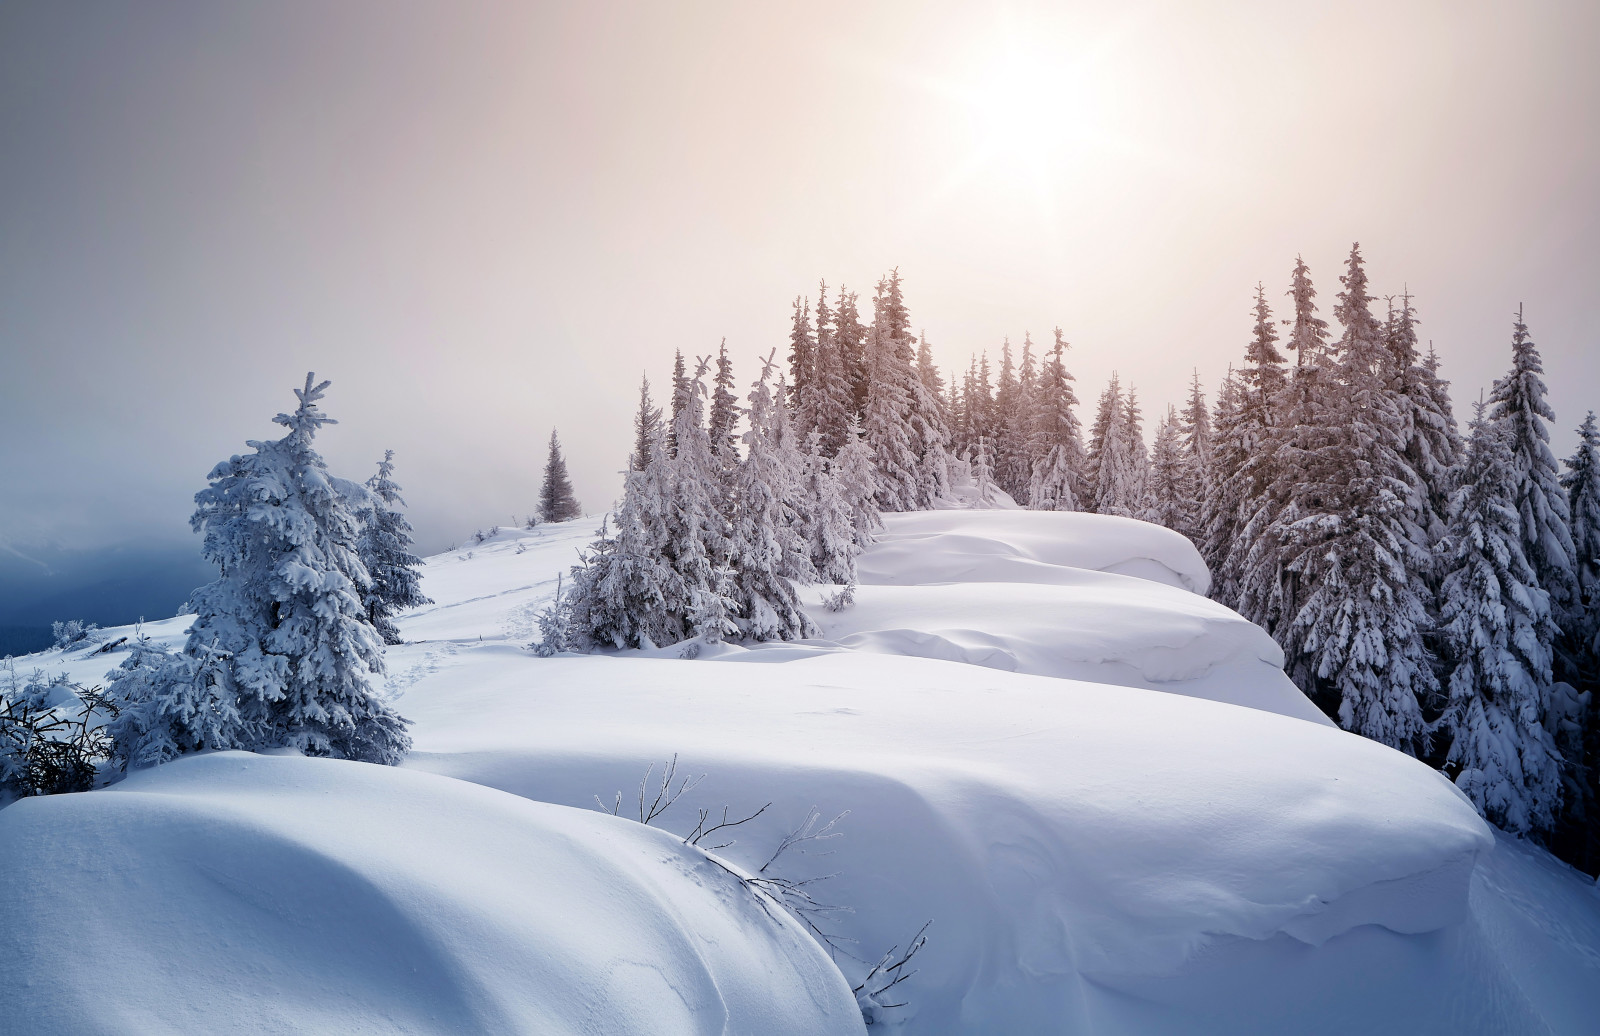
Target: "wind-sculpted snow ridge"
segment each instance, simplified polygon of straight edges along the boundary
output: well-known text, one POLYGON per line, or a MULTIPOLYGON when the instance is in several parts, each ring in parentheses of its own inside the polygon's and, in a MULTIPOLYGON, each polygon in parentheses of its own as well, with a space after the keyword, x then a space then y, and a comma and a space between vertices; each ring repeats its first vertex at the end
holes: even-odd
POLYGON ((664 832, 589 811, 569 810, 414 771, 301 757, 222 753, 185 759, 130 778, 110 791, 26 800, 0 812, 0 866, 9 890, 0 900, 0 1029, 34 1035, 149 1032, 328 1033, 789 1033, 798 1036, 865 1031, 853 997, 834 966, 799 925, 764 907, 725 870, 664 832))
POLYGON ((1283 652, 1266 633, 1231 610, 1201 596, 1210 582, 1205 566, 1189 540, 1166 529, 1125 518, 1079 513, 982 510, 886 514, 886 532, 861 560, 855 607, 840 613, 811 609, 826 638, 850 649, 944 659, 1011 671, 1166 691, 1270 711, 1324 725, 1333 725, 1282 672, 1283 652))

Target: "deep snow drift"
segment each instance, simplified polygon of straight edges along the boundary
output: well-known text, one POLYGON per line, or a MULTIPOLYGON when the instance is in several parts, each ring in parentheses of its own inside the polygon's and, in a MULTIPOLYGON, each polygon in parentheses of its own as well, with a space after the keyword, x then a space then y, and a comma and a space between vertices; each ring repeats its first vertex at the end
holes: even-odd
MULTIPOLYGON (((709 775, 658 823, 680 833, 693 826, 696 808, 770 809, 718 855, 754 869, 813 806, 841 820, 842 837, 780 862, 789 876, 836 875, 816 886, 818 899, 854 908, 828 922, 855 957, 872 958, 934 919, 895 1023, 914 1033, 1075 1032, 1587 1032, 1600 1014, 1600 899, 1589 881, 1535 849, 1493 837, 1449 782, 1416 761, 1327 725, 1275 668, 1275 647, 1255 628, 1198 595, 1208 577, 1189 544, 1165 530, 1117 518, 974 510, 891 516, 883 540, 863 560, 857 607, 837 614, 814 610, 827 639, 795 645, 708 648, 686 661, 680 648, 616 656, 537 658, 525 650, 538 612, 598 520, 501 534, 426 564, 423 590, 437 602, 400 620, 408 644, 389 650, 390 686, 418 744, 406 766, 592 812, 595 798, 634 797, 646 766, 678 753, 683 771, 709 775)), ((90 879, 73 883, 82 857, 70 839, 32 865, 55 874, 61 895, 106 893, 90 879)), ((80 802, 126 795, 162 771, 108 792, 28 803, 32 824, 66 826, 80 802)), ((64 662, 75 678, 99 678, 120 656, 78 652, 64 662)), ((433 842, 411 839, 406 874, 434 873, 433 842)), ((80 973, 54 959, 24 977, 70 985, 80 973)), ((463 891, 478 883, 471 857, 451 853, 448 870, 463 891)), ((492 871, 481 883, 493 898, 521 896, 492 871)), ((784 932, 747 933, 785 960, 784 932)), ((843 954, 837 964, 853 982, 865 967, 843 954)), ((597 838, 627 825, 593 816, 597 838)), ((701 919, 678 913, 689 941, 701 919)), ((317 843, 308 860, 344 851, 317 843)), ((452 807, 418 792, 428 811, 452 807)), ((61 669, 59 652, 38 661, 61 669)))
POLYGON ((858 1033, 864 1031, 855 1001, 836 969, 800 925, 761 904, 726 871, 664 832, 596 813, 552 806, 412 771, 321 759, 224 752, 185 759, 131 777, 108 791, 23 801, 0 812, 0 867, 9 889, 0 904, 0 1030, 22 1033, 268 1032, 547 1033, 858 1033))

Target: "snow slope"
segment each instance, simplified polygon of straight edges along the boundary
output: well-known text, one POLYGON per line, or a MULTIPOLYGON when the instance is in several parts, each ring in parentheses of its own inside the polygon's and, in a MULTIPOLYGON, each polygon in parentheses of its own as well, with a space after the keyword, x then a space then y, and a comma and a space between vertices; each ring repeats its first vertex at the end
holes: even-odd
POLYGON ((664 832, 596 813, 553 806, 410 770, 300 757, 221 753, 193 757, 132 776, 108 791, 26 800, 0 811, 0 866, 9 890, 0 900, 0 1030, 22 1033, 262 1032, 553 1033, 856 1033, 864 1031, 853 996, 824 954, 798 924, 763 906, 726 871, 664 832))
MULTIPOLYGON (((1532 847, 1491 835, 1454 788, 1425 765, 1296 713, 1291 698, 1240 692, 1273 663, 1240 619, 1197 596, 1206 574, 1182 539, 1140 523, 1089 516, 974 511, 892 516, 883 540, 864 561, 855 610, 815 614, 829 639, 798 645, 709 649, 687 661, 676 650, 540 660, 525 650, 535 615, 598 521, 502 532, 486 543, 428 560, 423 588, 437 603, 401 618, 408 644, 389 651, 389 686, 414 726, 417 749, 406 766, 546 802, 586 808, 620 790, 631 800, 647 765, 678 753, 683 770, 708 776, 658 823, 679 833, 693 826, 696 808, 768 809, 719 854, 753 870, 811 809, 848 814, 828 856, 788 854, 778 867, 792 877, 835 875, 815 886, 821 900, 854 908, 828 922, 856 957, 872 958, 934 919, 892 1028, 911 1033, 1078 1032, 1106 1033, 1589 1032, 1600 1013, 1600 901, 1592 883, 1532 847)), ((100 676, 110 661, 72 656, 65 665, 77 678, 100 676)), ((844 954, 838 964, 852 982, 865 968, 844 954)))

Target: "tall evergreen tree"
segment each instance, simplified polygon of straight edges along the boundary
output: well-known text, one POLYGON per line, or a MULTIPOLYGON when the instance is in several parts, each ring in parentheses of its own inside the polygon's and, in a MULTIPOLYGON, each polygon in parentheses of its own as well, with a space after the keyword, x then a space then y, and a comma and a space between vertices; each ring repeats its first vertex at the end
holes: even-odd
POLYGON ((647 375, 641 377, 639 406, 634 419, 634 447, 629 459, 629 471, 643 471, 650 460, 652 446, 657 440, 661 427, 662 415, 660 409, 654 406, 647 375))
POLYGON ((1296 353, 1296 367, 1319 366, 1328 347, 1329 332, 1327 322, 1318 317, 1315 301, 1316 293, 1310 277, 1309 270, 1301 257, 1297 256, 1291 279, 1291 288, 1287 294, 1293 299, 1294 314, 1291 334, 1286 345, 1296 353))
POLYGON ((690 382, 687 376, 685 360, 681 350, 675 350, 672 378, 671 416, 665 440, 669 454, 675 456, 677 452, 676 430, 681 416, 689 406, 690 382))
POLYGON ((1209 412, 1197 369, 1192 374, 1190 392, 1182 413, 1180 432, 1184 463, 1181 493, 1186 502, 1181 531, 1198 545, 1204 544, 1203 501, 1211 461, 1212 433, 1209 412))
POLYGON ((851 394, 853 414, 864 417, 868 399, 871 361, 867 329, 861 322, 857 305, 857 295, 841 286, 834 314, 834 344, 840 356, 842 369, 851 394))
POLYGON ((1549 445, 1549 434, 1545 422, 1554 420, 1554 413, 1546 400, 1541 357, 1530 337, 1520 307, 1514 324, 1512 369, 1492 387, 1490 418, 1506 426, 1511 450, 1516 501, 1521 520, 1524 551, 1540 586, 1549 593, 1557 622, 1567 622, 1577 599, 1575 556, 1568 499, 1560 484, 1559 468, 1549 445))
POLYGON ((792 403, 804 421, 800 426, 802 434, 809 433, 813 425, 807 422, 814 419, 813 409, 810 405, 817 347, 816 336, 812 328, 809 299, 798 295, 793 301, 793 313, 788 360, 792 403))
POLYGON ((1037 390, 1038 406, 1036 416, 1035 441, 1042 452, 1033 469, 1027 506, 1039 510, 1080 510, 1082 505, 1084 457, 1080 426, 1074 409, 1078 402, 1071 383, 1074 378, 1065 368, 1064 353, 1068 346, 1060 328, 1055 328, 1055 344, 1042 369, 1037 390))
POLYGON ((874 458, 879 508, 890 511, 914 511, 919 505, 918 459, 914 448, 909 416, 912 402, 906 391, 907 380, 898 373, 893 343, 886 340, 886 331, 875 322, 870 332, 869 353, 871 364, 868 382, 869 389, 863 423, 863 436, 874 458))
POLYGON ((1429 623, 1429 592, 1420 575, 1428 566, 1426 548, 1412 518, 1417 510, 1415 476, 1403 458, 1399 413, 1387 375, 1389 368, 1381 328, 1372 315, 1363 261, 1356 245, 1351 251, 1336 313, 1344 329, 1335 353, 1337 364, 1336 412, 1296 463, 1303 463, 1276 525, 1275 541, 1283 544, 1282 566, 1303 585, 1283 640, 1296 681, 1327 708, 1336 702, 1339 721, 1345 728, 1410 752, 1427 747, 1422 707, 1438 690, 1424 633, 1429 623))
POLYGON ((1437 725, 1450 739, 1446 770, 1487 818, 1506 830, 1521 834, 1551 828, 1561 793, 1559 755, 1540 718, 1551 687, 1551 645, 1556 632, 1547 596, 1523 553, 1515 495, 1515 474, 1506 428, 1483 418, 1481 404, 1468 447, 1463 482, 1449 503, 1448 532, 1440 546, 1446 574, 1442 586, 1441 628, 1449 662, 1448 703, 1437 725))
POLYGON ((826 283, 821 286, 817 305, 816 348, 808 423, 802 420, 801 426, 820 433, 820 447, 825 457, 832 458, 844 447, 855 408, 844 362, 833 326, 833 315, 826 302, 826 283))
MULTIPOLYGON (((783 574, 790 548, 787 542, 799 522, 786 502, 788 484, 796 477, 785 457, 780 426, 782 406, 774 401, 768 384, 775 366, 770 358, 749 394, 749 426, 744 438, 747 454, 734 479, 737 513, 731 537, 731 583, 739 617, 735 622, 742 637, 757 641, 797 639, 815 634, 816 629, 802 610, 793 586, 783 574)), ((805 564, 810 568, 809 550, 805 550, 805 564)))
POLYGON ((1154 444, 1151 454, 1147 520, 1181 532, 1188 517, 1188 499, 1186 495, 1186 472, 1181 440, 1181 423, 1175 407, 1169 406, 1167 413, 1158 426, 1154 444))
POLYGON ((834 458, 833 470, 839 484, 843 498, 850 512, 853 538, 858 547, 863 550, 873 542, 877 531, 882 528, 882 520, 877 507, 878 490, 874 458, 858 421, 852 419, 845 445, 834 458))
POLYGON ((1560 481, 1568 495, 1574 553, 1577 560, 1575 579, 1578 606, 1573 621, 1569 622, 1574 655, 1582 659, 1580 679, 1584 687, 1593 688, 1600 682, 1600 432, 1594 411, 1590 411, 1578 430, 1579 442, 1574 455, 1563 462, 1567 469, 1560 481))
POLYGON ((358 515, 362 530, 358 540, 358 554, 371 579, 364 597, 368 620, 386 644, 394 645, 402 642, 392 617, 400 611, 432 603, 421 591, 418 569, 423 562, 410 551, 412 528, 400 509, 404 504, 400 487, 392 480, 394 451, 388 449, 374 476, 365 483, 374 498, 358 515))
POLYGON ((736 440, 736 427, 740 416, 731 361, 726 351, 726 339, 719 346, 708 424, 708 434, 711 451, 725 466, 730 468, 739 461, 736 440))

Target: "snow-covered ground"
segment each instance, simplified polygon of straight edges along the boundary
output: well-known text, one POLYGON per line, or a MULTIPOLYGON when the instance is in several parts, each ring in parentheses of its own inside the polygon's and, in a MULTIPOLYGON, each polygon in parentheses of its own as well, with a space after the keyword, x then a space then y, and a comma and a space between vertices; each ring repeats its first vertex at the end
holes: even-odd
MULTIPOLYGON (((227 755, 184 761, 102 792, 32 801, 0 812, 0 846, 50 893, 1 907, 0 938, 62 900, 57 933, 81 933, 97 910, 112 918, 104 955, 45 952, 38 936, 0 982, 6 998, 43 985, 95 984, 107 969, 194 1011, 241 996, 278 997, 304 973, 270 961, 363 924, 376 932, 339 975, 363 1005, 397 998, 389 1013, 364 1015, 372 1028, 504 1032, 524 1003, 547 1031, 785 1032, 732 1007, 736 990, 780 970, 768 1006, 796 1031, 829 1032, 846 986, 814 983, 815 957, 675 841, 593 811, 621 790, 626 814, 647 766, 677 754, 681 772, 707 775, 657 825, 682 834, 705 808, 742 814, 773 804, 718 855, 752 871, 815 806, 843 835, 779 860, 788 877, 823 876, 816 898, 852 909, 824 922, 849 952, 834 956, 851 985, 880 953, 934 921, 892 1024, 912 1033, 1590 1032, 1600 1013, 1600 898, 1591 882, 1535 848, 1492 834, 1449 783, 1419 762, 1329 726, 1281 674, 1270 638, 1200 595, 1209 579, 1191 545, 1163 529, 1110 517, 980 510, 894 516, 863 566, 856 607, 836 614, 813 608, 826 639, 790 645, 542 659, 525 650, 536 616, 598 521, 499 532, 494 538, 427 561, 423 588, 436 602, 400 620, 407 644, 390 650, 388 685, 415 726, 416 749, 402 772, 321 761, 227 755), (608 991, 574 994, 555 979, 478 973, 504 944, 525 960, 556 959, 561 975, 622 974, 614 1022, 583 1029, 569 1000, 607 1004, 608 991), (327 919, 265 914, 249 890, 343 884, 362 894, 326 893, 327 919), (709 980, 729 1014, 651 1015, 636 1029, 630 996, 701 1006, 709 980), (388 943, 426 946, 434 983, 399 988, 388 943), (197 981, 178 985, 153 976, 164 953, 205 965, 197 981), (583 883, 622 868, 625 910, 583 883), (146 886, 174 920, 110 901, 146 886), (670 946, 737 945, 683 965, 670 946), (104 857, 151 859, 121 879, 104 857), (194 932, 212 915, 228 920, 225 937, 194 932), (223 833, 203 846, 165 826, 223 833), (73 834, 92 815, 109 835, 73 834), (155 928, 159 952, 127 932, 155 928), (418 1013, 437 992, 437 1021, 418 1013)), ((20 661, 95 681, 121 656, 75 650, 20 661)), ((295 1025, 344 1031, 345 1007, 288 995, 295 1025)), ((181 634, 182 619, 146 627, 161 637, 181 634)))

